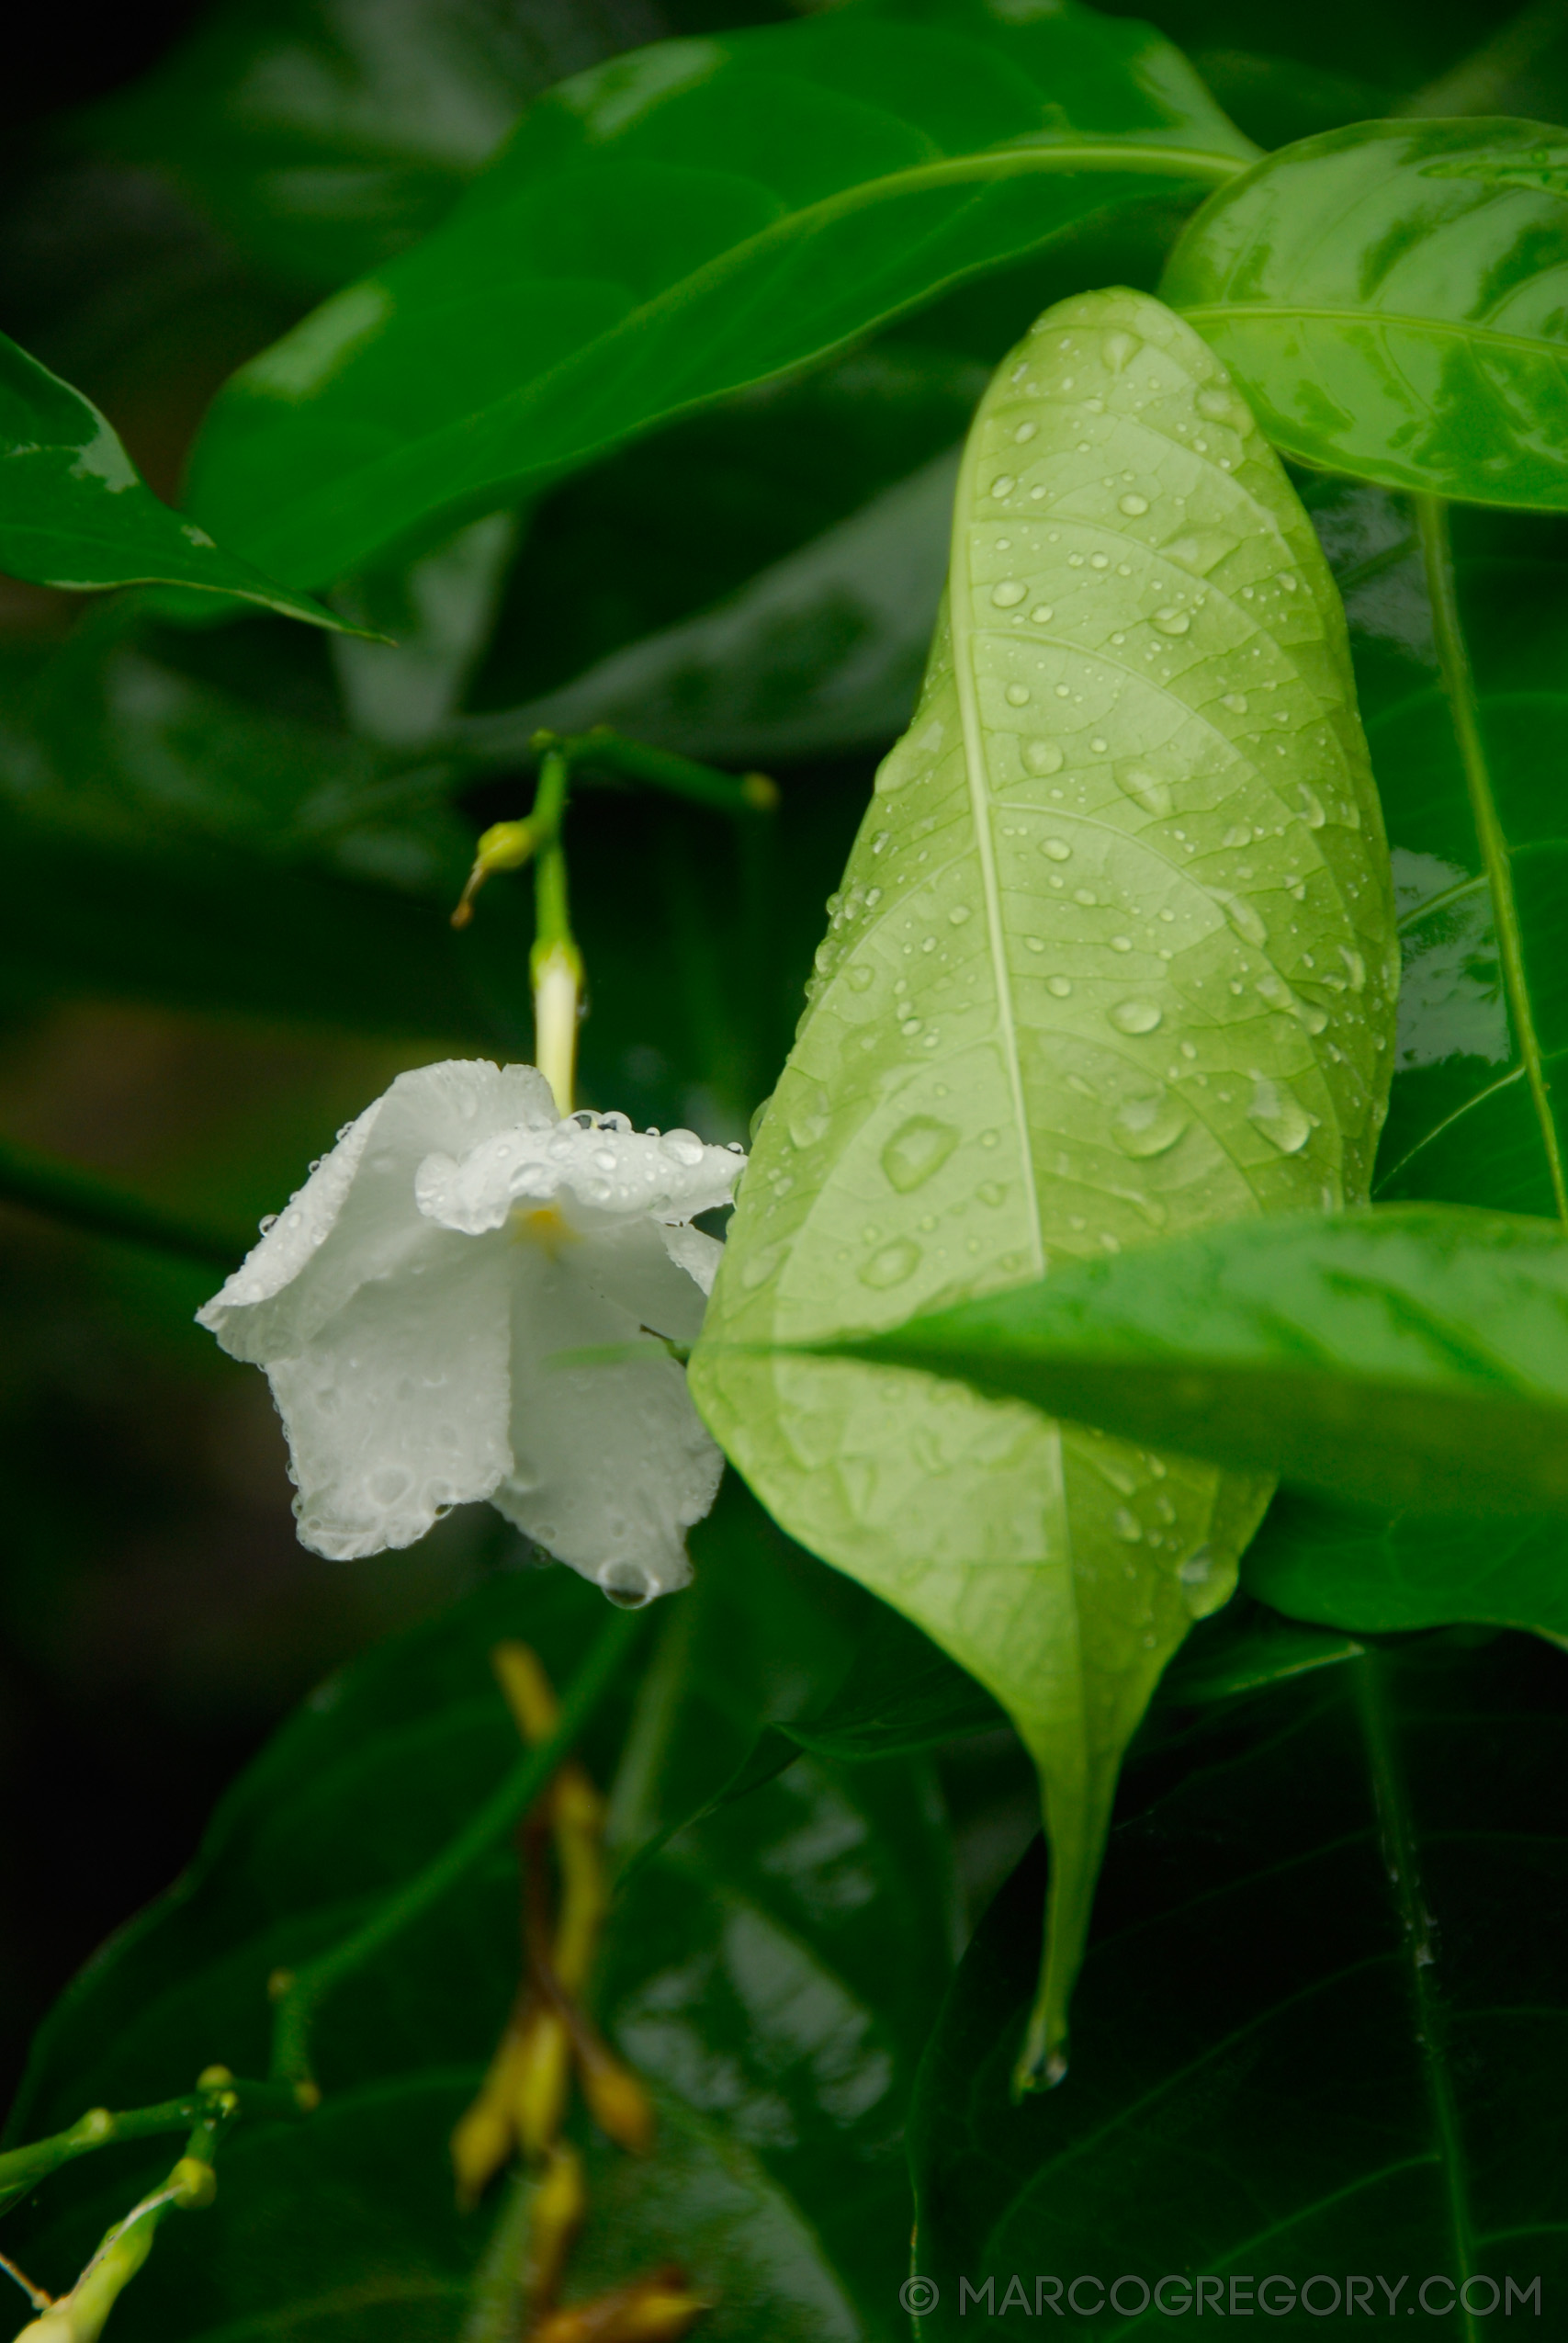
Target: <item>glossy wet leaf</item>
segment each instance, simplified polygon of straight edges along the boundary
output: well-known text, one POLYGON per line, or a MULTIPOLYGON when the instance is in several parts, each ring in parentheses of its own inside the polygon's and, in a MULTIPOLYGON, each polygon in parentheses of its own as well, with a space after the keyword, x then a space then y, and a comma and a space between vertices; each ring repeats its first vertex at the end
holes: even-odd
POLYGON ((912 728, 883 767, 818 957, 811 1006, 757 1141, 692 1384, 718 1437, 790 1533, 904 1608, 1007 1706, 1040 1765, 1058 1863, 1050 2028, 1055 2050, 1120 1751, 1190 1619, 1224 1600, 1265 1485, 1141 1454, 929 1379, 849 1365, 744 1357, 724 1346, 819 1343, 1040 1273, 1047 1258, 1096 1257, 1240 1213, 1330 1205, 1363 1195, 1386 1081, 1393 944, 1378 813, 1352 702, 1338 606, 1303 515, 1220 368, 1190 331, 1146 297, 1110 293, 1058 305, 998 373, 967 446, 957 496, 949 599, 912 728))
POLYGON ((820 356, 964 277, 1038 248, 1071 224, 1130 199, 1225 172, 1250 152, 1177 53, 1146 28, 1099 17, 1071 0, 1045 14, 994 13, 978 0, 934 11, 921 0, 866 0, 796 24, 652 47, 564 84, 530 110, 513 141, 441 230, 378 275, 346 289, 233 379, 212 412, 192 460, 192 511, 286 576, 316 584, 355 567, 400 536, 511 503, 653 424, 820 356), (1066 169, 1078 141, 1126 141, 1127 170, 1066 169))
POLYGON ((1568 1511, 1568 1242, 1560 1224, 1432 1205, 1259 1223, 1238 1219, 1205 1233, 1096 1263, 1059 1262, 1043 1280, 923 1317, 845 1348, 867 1362, 957 1376, 989 1396, 1018 1398, 1118 1433, 1338 1495, 1428 1511, 1568 1511))
POLYGON ((1158 1757, 1113 1832, 1076 2015, 1081 2054, 1062 2091, 1011 2108, 1006 2080, 1032 1991, 1040 1874, 1032 1860, 988 1914, 955 1982, 923 2070, 912 2135, 919 2207, 915 2268, 938 2281, 942 2301, 918 2326, 923 2343, 962 2337, 960 2278, 993 2292, 966 2311, 998 2335, 1154 2336, 1194 2316, 1195 2280, 1204 2276, 1207 2315, 1276 2314, 1280 2333, 1329 2331, 1413 2310, 1423 2332, 1454 2339, 1506 2331, 1505 2315, 1545 2333, 1568 2276, 1556 2191, 1568 2039, 1557 1945, 1568 1904, 1568 1864, 1560 1788, 1568 1749, 1568 1681, 1561 1657, 1512 1636, 1475 1651, 1443 1641, 1357 1658, 1222 1714, 1180 1753, 1158 1757), (1066 2285, 1080 2274, 1079 2309, 1091 2315, 1121 2276, 1120 2315, 1072 2315, 1066 2285), (1058 2316, 1049 2291, 1036 2318, 1036 2273, 1061 2281, 1058 2316), (1474 2272, 1471 2319, 1454 2306, 1455 2284, 1474 2272), (1505 2310, 1508 2277, 1537 2297, 1505 2310), (1140 2292, 1166 2280, 1160 2314, 1140 2292), (1365 2273, 1349 2311, 1346 2273, 1365 2273))
POLYGON ((343 623, 325 608, 228 553, 197 524, 173 512, 148 490, 110 424, 87 399, 4 335, 0 335, 0 461, 4 466, 5 494, 0 508, 0 568, 14 576, 58 587, 89 591, 124 584, 161 583, 256 603, 314 625, 335 628, 343 623))
MULTIPOLYGON (((708 2331, 732 2343, 764 2333, 798 2343, 894 2337, 908 2215, 899 2124, 915 2060, 949 1971, 952 1918, 937 1805, 922 1769, 897 1762, 848 1775, 802 1768, 732 1817, 687 1835, 616 1907, 599 1974, 598 2013, 659 2095, 660 2142, 647 2165, 588 2141, 593 2212, 567 2292, 584 2293, 674 2257, 718 2299, 708 2331)), ((35 2132, 96 2100, 129 2101, 220 2054, 250 2072, 265 2064, 270 1968, 333 1941, 447 1840, 514 1757, 516 1739, 487 1664, 495 1639, 523 1636, 563 1682, 604 1616, 596 1595, 563 1573, 512 1567, 444 1614, 322 1689, 230 1793, 194 1873, 84 1973, 46 2025, 13 2123, 35 2132)), ((173 2226, 115 2315, 122 2336, 193 2343, 242 2330, 355 2338, 377 2318, 420 2343, 455 2335, 496 2201, 467 2222, 454 2211, 446 2137, 478 2081, 516 1982, 516 1863, 504 1847, 441 1908, 329 2000, 317 2027, 320 2121, 241 2129, 225 2153, 212 2217, 173 2226)), ((751 1733, 759 1710, 803 1698, 851 1649, 832 1586, 735 1491, 696 1537, 700 1591, 671 1609, 662 1652, 648 1643, 590 1735, 585 1758, 607 1785, 626 1748, 614 1807, 658 1805, 725 1730, 751 1733)), ((62 2278, 154 2166, 130 2154, 85 2166, 8 2224, 7 2247, 62 2278)))
MULTIPOLYGON (((1565 843, 1554 774, 1568 747, 1568 705, 1551 681, 1568 640, 1568 574, 1557 529, 1482 512, 1454 515, 1459 609, 1485 758, 1478 791, 1502 851, 1487 863, 1447 698, 1420 549, 1407 508, 1379 490, 1323 481, 1310 491, 1314 519, 1345 592, 1359 693, 1389 826, 1404 946, 1398 1062, 1373 1194, 1384 1199, 1442 1198, 1550 1215, 1556 1205, 1552 1151, 1561 1158, 1566 946, 1557 909, 1565 843), (1510 909, 1519 940, 1520 996, 1510 1003, 1497 941, 1510 909), (1545 1087, 1532 1095, 1518 1008, 1523 1007, 1545 1087)), ((1557 1522, 1476 1525, 1281 1500, 1247 1558, 1247 1583, 1292 1615, 1370 1630, 1475 1621, 1562 1629, 1561 1533, 1557 1522)))
POLYGON ((1160 288, 1233 369, 1271 439, 1289 455, 1344 474, 1464 501, 1557 510, 1568 508, 1568 394, 1560 283, 1568 251, 1568 209, 1551 187, 1568 169, 1568 132, 1539 122, 1496 120, 1362 123, 1287 148, 1212 198, 1183 233, 1160 288))

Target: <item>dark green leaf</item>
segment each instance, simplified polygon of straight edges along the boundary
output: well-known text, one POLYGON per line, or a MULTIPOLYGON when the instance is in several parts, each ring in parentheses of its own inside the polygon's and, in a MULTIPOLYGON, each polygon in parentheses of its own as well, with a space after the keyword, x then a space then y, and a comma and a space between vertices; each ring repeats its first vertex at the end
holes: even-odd
POLYGON ((344 623, 310 598, 278 583, 218 546, 201 526, 169 511, 142 482, 117 434, 92 402, 0 334, 0 459, 5 465, 5 496, 0 516, 0 568, 13 576, 68 589, 93 590, 130 583, 164 583, 254 603, 333 629, 344 623))
MULTIPOLYGON (((948 1973, 953 1913, 937 1814, 924 1770, 908 1760, 845 1774, 805 1765, 730 1817, 687 1834, 616 1906, 599 1975, 599 2015, 658 2092, 660 2137, 646 2166, 590 2142, 591 2216, 567 2291, 580 2293, 674 2257, 719 2299, 707 2331, 726 2343, 893 2337, 908 2219, 899 2122, 913 2065, 948 1973)), ((114 1942, 73 1987, 45 2027, 14 2122, 19 2136, 52 2128, 58 2109, 143 2098, 143 2077, 197 2071, 213 2056, 252 2070, 266 2059, 268 1973, 340 1938, 441 1848, 516 1758, 516 1739, 486 1662, 497 1638, 523 1636, 563 1683, 605 1614, 596 1591, 565 1572, 512 1568, 448 1613, 322 1689, 234 1788, 190 1877, 114 1942)), ((243 2126, 224 2156, 212 2213, 171 2226, 115 2316, 123 2342, 194 2343, 241 2330, 354 2338, 378 2315, 420 2343, 451 2343, 490 2216, 455 2213, 446 2142, 499 2032, 517 1975, 515 1862, 504 1849, 421 1924, 335 1992, 317 2019, 316 2055, 326 2100, 308 2124, 243 2126)), ((694 1537, 698 1587, 676 1603, 641 1690, 627 1682, 588 1735, 587 1762, 607 1783, 623 1743, 612 1828, 655 1815, 726 1734, 743 1746, 768 1708, 820 1699, 820 1670, 841 1668, 852 1644, 832 1576, 792 1551, 739 1489, 694 1537)), ((59 2281, 153 2167, 130 2152, 76 2167, 9 2225, 7 2249, 59 2281)))
POLYGON ((1099 18, 1072 0, 1042 14, 994 13, 980 1, 860 0, 860 5, 792 25, 650 49, 568 82, 529 111, 513 141, 442 230, 376 277, 346 289, 234 379, 214 409, 193 458, 192 507, 206 522, 287 575, 317 583, 358 566, 401 535, 505 504, 655 423, 818 357, 961 278, 1040 247, 1076 221, 1162 186, 1172 190, 1232 174, 1250 152, 1177 53, 1146 28, 1099 18))
MULTIPOLYGON (((1474 2339, 1494 2323, 1452 2310, 1452 2284, 1475 2272, 1504 2285, 1540 2281, 1548 2322, 1568 2280, 1555 2175, 1562 2156, 1568 2022, 1557 1948, 1568 1909, 1561 1783, 1568 1755, 1568 1681, 1558 1656, 1509 1637, 1479 1653, 1439 1643, 1360 1658, 1216 1715, 1205 1739, 1127 1797, 1111 1844, 1077 2006, 1075 2067, 1049 2099, 1009 2106, 1007 2078, 1032 1991, 1041 1883, 1032 1860, 988 1914, 949 1998, 920 2079, 912 2138, 919 2204, 915 2266, 940 2288, 941 2305, 919 2322, 924 2343, 986 2333, 1081 2337, 1164 2333, 1202 2274, 1211 2315, 1280 2311, 1279 2331, 1339 2331, 1347 2273, 1368 2273, 1353 2316, 1391 2315, 1380 2277, 1427 2334, 1474 2339), (1302 2281, 1324 2272, 1303 2315, 1285 2313, 1302 2281), (1119 2317, 1089 2315, 1122 2274, 1119 2317), (1163 2316, 1139 2292, 1167 2278, 1163 2316), (961 2281, 991 2297, 965 2305, 961 2281)), ((1495 2298, 1481 2275, 1469 2298, 1478 2315, 1495 2298)))
POLYGON ((1432 1511, 1568 1511, 1568 1244, 1558 1224, 1437 1205, 1243 1221, 1097 1263, 1060 1262, 1046 1278, 833 1348, 830 1353, 961 1377, 989 1396, 1020 1398, 1129 1439, 1258 1469, 1331 1493, 1432 1511))
POLYGON ((1288 148, 1210 199, 1182 236, 1161 283, 1162 297, 1187 316, 1232 368, 1270 438, 1292 457, 1357 477, 1461 500, 1558 510, 1568 507, 1568 379, 1559 284, 1568 251, 1568 208, 1551 188, 1552 175, 1568 170, 1568 133, 1538 122, 1365 122, 1288 148))
POLYGON ((1243 1565, 1243 1581, 1251 1591, 1292 1617, 1371 1633, 1475 1623, 1568 1634, 1568 1528, 1562 1520, 1501 1522, 1352 1511, 1302 1494, 1278 1500, 1243 1565))

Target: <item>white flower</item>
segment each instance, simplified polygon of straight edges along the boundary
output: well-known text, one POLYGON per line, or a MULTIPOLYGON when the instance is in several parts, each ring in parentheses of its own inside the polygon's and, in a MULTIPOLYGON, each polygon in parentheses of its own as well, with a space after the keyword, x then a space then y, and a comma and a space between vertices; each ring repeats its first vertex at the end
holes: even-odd
POLYGON ((696 1337, 722 1247, 689 1224, 698 1213, 728 1203, 745 1158, 682 1131, 637 1134, 621 1115, 558 1116, 547 1083, 533 1067, 451 1060, 404 1074, 352 1125, 198 1319, 233 1356, 265 1366, 288 1437, 301 1541, 331 1559, 411 1545, 451 1505, 484 1498, 536 1541, 622 1601, 644 1601, 690 1579, 682 1533, 712 1505, 723 1460, 694 1413, 682 1369, 656 1336, 688 1344, 696 1337), (552 1353, 630 1343, 634 1358, 556 1368, 552 1353))

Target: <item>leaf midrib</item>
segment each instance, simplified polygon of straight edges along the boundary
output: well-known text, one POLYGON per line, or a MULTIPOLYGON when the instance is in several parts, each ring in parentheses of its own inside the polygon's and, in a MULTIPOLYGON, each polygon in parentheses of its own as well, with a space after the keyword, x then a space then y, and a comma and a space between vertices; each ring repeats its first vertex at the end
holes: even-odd
POLYGON ((1564 357, 1564 345, 1545 338, 1506 334, 1483 323, 1426 317, 1416 311, 1266 301, 1262 302, 1215 302, 1183 307, 1179 313, 1199 331, 1205 323, 1223 323, 1239 319, 1261 320, 1275 323, 1316 323, 1385 331, 1394 327, 1468 343, 1482 342, 1488 346, 1560 364, 1564 357))

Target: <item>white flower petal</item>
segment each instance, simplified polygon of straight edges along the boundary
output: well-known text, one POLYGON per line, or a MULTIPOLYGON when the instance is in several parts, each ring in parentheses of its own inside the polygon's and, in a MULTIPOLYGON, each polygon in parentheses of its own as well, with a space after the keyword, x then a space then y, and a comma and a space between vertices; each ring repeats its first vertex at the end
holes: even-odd
POLYGON ((417 1210, 413 1191, 414 1171, 432 1149, 467 1151, 502 1130, 553 1126, 556 1113, 547 1085, 533 1067, 446 1060, 402 1075, 345 1132, 247 1259, 197 1316, 231 1354, 261 1364, 293 1353, 370 1278, 390 1275, 427 1226, 417 1210))
POLYGON ((328 1559, 346 1559, 414 1543, 450 1505, 489 1497, 512 1468, 508 1360, 513 1330, 505 1239, 477 1244, 416 1221, 417 1238, 396 1277, 371 1278, 292 1356, 271 1361, 268 1377, 289 1440, 300 1539, 328 1559))
POLYGON ((518 1247, 524 1272, 514 1285, 512 1399, 513 1474, 491 1495, 496 1508, 553 1554, 622 1599, 643 1601, 688 1582, 691 1573, 682 1533, 709 1511, 722 1472, 722 1457, 698 1420, 681 1369, 650 1340, 644 1357, 626 1362, 558 1366, 550 1363, 561 1352, 637 1340, 637 1319, 587 1284, 568 1251, 552 1259, 539 1248, 518 1247))
POLYGON ((644 1217, 568 1235, 562 1252, 577 1277, 610 1304, 627 1313, 634 1324, 681 1343, 694 1343, 700 1333, 705 1308, 705 1294, 685 1269, 671 1257, 666 1239, 676 1232, 644 1217))
POLYGON ((485 1137, 457 1160, 450 1151, 433 1153, 419 1165, 416 1191, 420 1211, 444 1226, 473 1234, 498 1228, 513 1206, 556 1205, 587 1226, 599 1216, 614 1218, 636 1216, 679 1223, 728 1203, 745 1159, 728 1149, 706 1146, 692 1133, 677 1130, 660 1136, 632 1131, 619 1115, 603 1120, 581 1115, 545 1129, 521 1127, 485 1137))
MULTIPOLYGON (((668 1257, 694 1281, 705 1296, 710 1296, 724 1250, 721 1241, 689 1225, 663 1227, 660 1231, 668 1257)), ((669 1332, 669 1329, 660 1327, 659 1331, 669 1332)))

